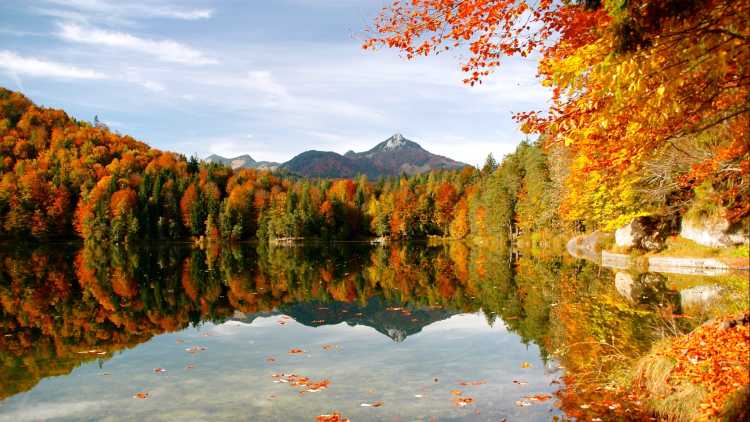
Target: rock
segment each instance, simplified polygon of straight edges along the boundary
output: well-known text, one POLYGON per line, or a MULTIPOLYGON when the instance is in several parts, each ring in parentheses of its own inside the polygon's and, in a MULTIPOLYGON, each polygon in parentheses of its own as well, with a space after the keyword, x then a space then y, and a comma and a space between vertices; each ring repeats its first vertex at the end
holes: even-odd
POLYGON ((572 256, 577 258, 590 260, 598 263, 600 259, 600 252, 602 249, 602 244, 612 237, 611 233, 596 231, 587 235, 579 235, 569 240, 566 246, 568 253, 572 256))
POLYGON ((705 307, 718 298, 721 291, 721 287, 714 285, 703 285, 694 287, 680 291, 681 300, 682 306, 696 306, 705 307))
POLYGON ((615 237, 616 245, 624 250, 639 249, 649 251, 656 251, 664 248, 667 237, 676 232, 679 225, 676 219, 672 217, 650 216, 642 216, 634 219, 627 225, 619 229, 615 233, 615 237))
POLYGON ((737 245, 749 242, 749 235, 745 227, 741 224, 730 224, 729 221, 721 217, 710 218, 697 220, 687 219, 682 222, 682 227, 679 235, 702 245, 717 248, 737 245))
POLYGON ((619 294, 632 302, 632 292, 634 281, 633 277, 629 273, 623 272, 617 272, 615 275, 615 286, 619 294))

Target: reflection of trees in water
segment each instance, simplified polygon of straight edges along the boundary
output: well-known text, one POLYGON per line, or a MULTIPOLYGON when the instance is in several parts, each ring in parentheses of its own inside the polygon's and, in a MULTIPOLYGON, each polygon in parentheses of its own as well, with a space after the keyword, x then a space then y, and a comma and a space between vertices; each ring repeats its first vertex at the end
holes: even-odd
MULTIPOLYGON (((142 247, 88 245, 75 252, 66 247, 0 251, 0 329, 0 377, 3 381, 0 398, 30 389, 43 377, 68 373, 83 362, 110 357, 116 351, 135 346, 158 334, 178 330, 204 321, 221 322, 241 313, 250 318, 259 313, 282 312, 305 324, 313 326, 343 322, 368 325, 398 341, 421 330, 424 326, 456 313, 484 311, 490 325, 500 320, 526 343, 538 344, 545 360, 552 354, 565 365, 568 374, 589 372, 595 364, 606 364, 615 347, 622 356, 644 348, 653 340, 653 330, 643 329, 654 325, 654 309, 627 300, 617 293, 612 274, 589 263, 555 257, 543 259, 521 254, 510 260, 506 248, 452 242, 437 246, 397 243, 382 247, 358 244, 271 248, 247 244, 211 245, 204 250, 177 244, 142 247)), ((661 290, 644 290, 644 296, 661 301, 661 290)))

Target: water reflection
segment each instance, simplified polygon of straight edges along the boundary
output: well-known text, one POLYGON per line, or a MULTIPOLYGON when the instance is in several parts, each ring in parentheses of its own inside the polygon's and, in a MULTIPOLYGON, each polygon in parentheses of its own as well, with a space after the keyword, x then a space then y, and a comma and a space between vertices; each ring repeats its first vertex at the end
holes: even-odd
MULTIPOLYGON (((670 288, 668 279, 658 274, 612 273, 593 264, 556 255, 544 256, 529 252, 511 256, 502 247, 471 247, 458 241, 437 246, 404 243, 381 246, 358 244, 267 248, 249 244, 213 245, 204 250, 181 244, 133 247, 90 245, 81 248, 65 245, 36 248, 6 247, 0 251, 0 398, 4 399, 34 388, 44 378, 67 374, 85 363, 104 362, 161 334, 179 331, 188 337, 190 326, 232 327, 232 323, 265 327, 279 315, 287 315, 310 342, 318 335, 304 327, 338 327, 325 335, 341 336, 340 327, 369 327, 391 343, 410 343, 409 337, 433 327, 451 327, 450 335, 427 337, 406 346, 417 358, 412 369, 406 361, 390 366, 380 360, 394 351, 370 335, 355 343, 371 345, 358 356, 342 353, 340 365, 362 361, 384 374, 395 369, 394 378, 426 372, 419 364, 437 366, 449 376, 486 378, 491 375, 453 366, 456 356, 465 356, 467 367, 482 368, 500 358, 490 370, 497 383, 512 383, 518 369, 519 361, 537 359, 544 371, 536 373, 539 391, 558 391, 558 406, 571 416, 583 417, 580 404, 594 400, 579 382, 648 349, 664 332, 664 321, 682 312, 680 293, 670 288), (469 325, 461 325, 459 315, 480 313, 493 338, 462 336, 469 325), (512 352, 519 360, 502 362, 510 351, 506 329, 527 352, 512 352), (563 373, 552 370, 559 364, 566 368, 564 378, 556 380, 563 373), (430 346, 423 350, 417 345, 430 339, 430 346)), ((486 412, 487 418, 513 414, 526 417, 556 414, 553 406, 539 410, 513 409, 520 394, 515 390, 493 405, 496 413, 486 412)), ((257 333, 251 339, 259 354, 291 332, 257 333)), ((397 391, 392 379, 379 378, 369 381, 397 391)), ((225 381, 231 379, 231 369, 224 367, 215 369, 225 381)), ((696 322, 671 319, 674 328, 696 322)), ((239 359, 236 353, 226 350, 225 362, 239 359)), ((600 412, 593 406, 585 414, 600 412)))

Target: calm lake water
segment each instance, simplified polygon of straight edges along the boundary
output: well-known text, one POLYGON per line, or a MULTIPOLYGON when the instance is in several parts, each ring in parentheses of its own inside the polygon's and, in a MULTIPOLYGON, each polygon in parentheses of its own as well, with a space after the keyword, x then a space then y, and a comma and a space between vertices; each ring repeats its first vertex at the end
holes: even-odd
POLYGON ((191 420, 313 421, 317 415, 338 411, 352 421, 452 421, 549 420, 556 416, 580 417, 581 404, 595 396, 582 390, 571 396, 564 376, 585 374, 590 365, 608 365, 611 346, 627 354, 646 350, 663 332, 662 315, 707 313, 702 303, 683 304, 679 289, 711 282, 675 280, 659 275, 634 275, 627 290, 615 285, 615 274, 590 263, 543 252, 513 255, 498 247, 472 247, 458 242, 443 245, 395 244, 384 246, 349 244, 262 248, 252 244, 213 246, 204 250, 179 244, 123 248, 64 244, 33 248, 5 244, 0 251, 0 421, 49 420, 191 420), (291 374, 310 378, 302 385, 293 385, 291 374), (326 389, 313 383, 329 380, 326 389))

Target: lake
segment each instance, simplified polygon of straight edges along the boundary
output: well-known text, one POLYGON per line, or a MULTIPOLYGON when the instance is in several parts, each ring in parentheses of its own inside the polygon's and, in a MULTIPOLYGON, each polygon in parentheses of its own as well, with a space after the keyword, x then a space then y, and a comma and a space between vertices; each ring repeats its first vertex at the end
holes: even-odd
MULTIPOLYGON (((442 244, 400 243, 378 246, 361 243, 311 244, 292 247, 262 247, 255 244, 210 245, 204 248, 179 243, 137 246, 54 244, 38 247, 5 244, 0 252, 0 421, 48 420, 193 420, 314 421, 316 416, 336 411, 352 421, 487 421, 628 416, 625 410, 606 401, 606 392, 585 391, 580 380, 647 349, 668 330, 706 318, 712 311, 705 301, 689 302, 679 290, 712 283, 701 278, 685 279, 656 274, 632 275, 627 290, 612 271, 550 251, 511 252, 500 246, 471 246, 460 241, 442 244)), ((727 295, 747 294, 738 286, 709 299, 721 304, 727 295)))

